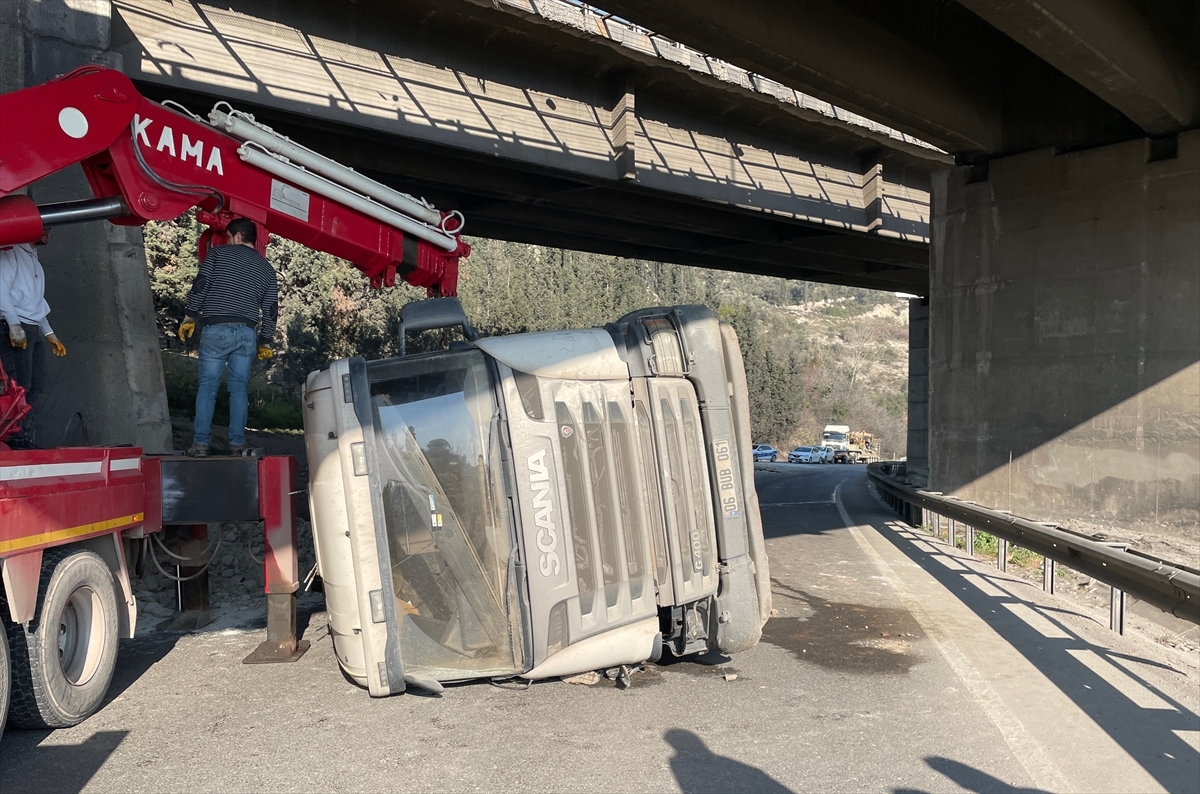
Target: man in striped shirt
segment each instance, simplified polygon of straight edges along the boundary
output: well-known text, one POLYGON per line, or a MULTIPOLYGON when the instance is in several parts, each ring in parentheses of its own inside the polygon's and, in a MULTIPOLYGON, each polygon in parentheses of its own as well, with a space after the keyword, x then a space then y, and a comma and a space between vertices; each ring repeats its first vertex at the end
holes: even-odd
POLYGON ((271 344, 276 328, 278 309, 278 289, 276 276, 269 262, 255 250, 258 230, 252 221, 240 217, 228 223, 229 244, 211 247, 202 262, 186 303, 186 317, 177 330, 180 341, 187 341, 194 333, 198 321, 201 327, 199 350, 199 388, 196 400, 193 442, 187 453, 190 457, 208 456, 211 425, 220 379, 227 366, 230 403, 229 436, 230 454, 242 455, 246 448, 245 431, 248 409, 248 383, 252 362, 273 357, 271 344))

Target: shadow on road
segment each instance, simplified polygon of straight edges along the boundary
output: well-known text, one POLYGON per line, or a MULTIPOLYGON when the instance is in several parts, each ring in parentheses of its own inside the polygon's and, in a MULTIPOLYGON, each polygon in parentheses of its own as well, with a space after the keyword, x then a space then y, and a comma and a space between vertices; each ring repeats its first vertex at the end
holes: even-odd
MULTIPOLYGON (((1200 717, 1138 674, 1135 665, 1163 666, 1155 661, 1121 653, 1090 643, 1060 619, 1063 607, 1045 607, 1003 589, 1035 586, 999 575, 993 577, 957 562, 961 557, 939 550, 927 551, 931 537, 894 519, 866 492, 865 479, 844 490, 849 512, 859 520, 867 519, 887 540, 967 606, 1042 673, 1168 791, 1195 791, 1200 777, 1200 753, 1181 736, 1200 729, 1200 717), (938 558, 956 560, 952 568, 939 562, 938 558)), ((951 765, 962 766, 946 759, 928 759, 930 766, 953 778, 951 765)))
POLYGON ((664 740, 675 749, 675 753, 670 760, 671 769, 683 794, 705 794, 709 792, 760 794, 793 794, 792 790, 784 786, 758 768, 712 753, 700 737, 693 732, 681 729, 671 729, 664 734, 664 740))
POLYGON ((185 635, 181 633, 156 632, 145 636, 122 641, 120 647, 112 681, 107 692, 102 708, 120 696, 153 666, 164 658, 174 647, 180 638, 185 635))
MULTIPOLYGON (((1043 789, 1015 787, 994 776, 963 763, 939 756, 931 756, 924 759, 929 767, 941 773, 954 782, 964 790, 978 794, 1051 794, 1043 789)), ((928 794, 920 789, 898 788, 893 790, 893 794, 928 794)))
MULTIPOLYGON (((86 784, 128 734, 128 731, 98 731, 81 744, 41 746, 43 741, 56 732, 48 730, 17 730, 11 722, 0 740, 0 793, 34 791, 77 792, 86 784)), ((122 640, 112 680, 101 707, 101 711, 120 696, 171 651, 182 634, 176 633, 156 633, 143 638, 122 640)))
POLYGON ((74 745, 29 746, 17 747, 24 742, 14 741, 17 737, 34 738, 40 743, 50 732, 9 732, 1 739, 3 746, 0 750, 0 794, 18 794, 24 792, 59 792, 71 794, 81 791, 128 735, 128 730, 96 732, 82 743, 74 745))

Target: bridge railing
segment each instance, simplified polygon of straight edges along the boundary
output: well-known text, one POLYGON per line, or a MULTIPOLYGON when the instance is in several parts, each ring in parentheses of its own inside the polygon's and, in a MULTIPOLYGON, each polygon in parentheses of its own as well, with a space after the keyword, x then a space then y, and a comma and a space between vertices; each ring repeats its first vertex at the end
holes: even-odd
POLYGON ((1123 634, 1126 595, 1142 600, 1181 619, 1200 624, 1200 571, 1182 564, 1161 559, 1128 548, 1125 544, 1105 543, 1052 524, 1041 523, 939 493, 920 489, 899 479, 904 463, 883 463, 869 464, 868 473, 883 497, 910 525, 919 526, 925 523, 923 513, 931 514, 935 533, 940 537, 942 519, 948 521, 948 541, 955 546, 959 525, 964 529, 966 547, 973 555, 975 530, 991 533, 997 540, 997 565, 1002 570, 1006 570, 1010 544, 1043 556, 1043 587, 1053 593, 1055 565, 1062 565, 1085 574, 1111 587, 1110 628, 1123 634))

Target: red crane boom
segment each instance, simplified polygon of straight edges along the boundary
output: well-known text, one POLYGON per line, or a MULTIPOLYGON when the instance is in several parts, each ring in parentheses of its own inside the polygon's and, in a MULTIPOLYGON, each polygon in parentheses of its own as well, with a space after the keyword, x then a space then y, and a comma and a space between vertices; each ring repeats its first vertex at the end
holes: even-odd
POLYGON ((199 219, 210 226, 201 249, 235 217, 249 218, 271 232, 352 262, 370 278, 373 287, 392 286, 397 277, 439 296, 455 296, 459 258, 469 255, 470 246, 457 237, 462 228, 462 215, 437 211, 420 200, 405 196, 297 145, 243 114, 214 110, 209 119, 232 131, 249 133, 239 139, 199 117, 144 98, 123 73, 90 65, 44 84, 0 96, 0 222, 0 247, 35 241, 47 225, 106 217, 117 225, 138 225, 151 220, 170 220, 197 206, 199 219), (38 207, 26 196, 9 194, 74 163, 81 164, 95 197, 85 201, 38 207))

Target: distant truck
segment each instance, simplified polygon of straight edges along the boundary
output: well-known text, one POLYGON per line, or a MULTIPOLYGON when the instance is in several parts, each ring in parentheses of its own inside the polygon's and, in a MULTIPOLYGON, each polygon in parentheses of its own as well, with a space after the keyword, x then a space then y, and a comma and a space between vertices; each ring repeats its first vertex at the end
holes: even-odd
POLYGON ((852 431, 848 425, 827 425, 821 436, 822 444, 834 449, 834 463, 867 463, 876 462, 879 458, 875 438, 872 434, 861 431, 852 431))

